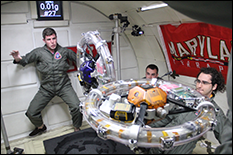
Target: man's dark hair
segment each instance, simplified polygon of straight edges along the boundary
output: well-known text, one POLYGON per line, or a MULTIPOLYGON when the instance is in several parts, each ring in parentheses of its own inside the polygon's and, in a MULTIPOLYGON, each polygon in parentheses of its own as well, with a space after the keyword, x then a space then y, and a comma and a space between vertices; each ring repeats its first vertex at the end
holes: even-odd
POLYGON ((44 29, 42 35, 44 40, 45 38, 45 36, 49 36, 55 34, 57 37, 56 33, 57 32, 53 29, 49 27, 48 27, 44 29))
POLYGON ((159 70, 157 66, 158 65, 153 64, 149 64, 146 68, 146 71, 148 67, 149 68, 153 70, 156 69, 157 71, 157 75, 159 71, 159 70))
POLYGON ((223 75, 222 76, 221 72, 217 71, 215 68, 209 67, 205 67, 207 68, 201 68, 199 73, 197 75, 197 79, 201 73, 208 74, 212 75, 211 76, 212 85, 215 86, 213 85, 217 84, 217 87, 213 92, 215 95, 217 92, 218 91, 222 93, 226 90, 225 81, 223 75))

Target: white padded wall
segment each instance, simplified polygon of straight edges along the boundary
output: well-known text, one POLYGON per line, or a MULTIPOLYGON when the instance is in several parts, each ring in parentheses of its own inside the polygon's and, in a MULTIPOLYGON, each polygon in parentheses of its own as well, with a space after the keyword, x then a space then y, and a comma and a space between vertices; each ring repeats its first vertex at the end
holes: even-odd
POLYGON ((37 82, 36 78, 35 67, 31 64, 25 67, 19 66, 20 65, 15 65, 11 62, 2 62, 1 65, 1 88, 5 88, 13 86, 18 86, 28 84, 34 84, 37 82))
POLYGON ((102 14, 91 8, 87 6, 78 4, 79 3, 71 2, 71 16, 72 22, 73 24, 82 23, 90 23, 90 25, 92 25, 91 23, 101 22, 105 22, 109 20, 108 19, 102 15, 102 14))
POLYGON ((68 111, 68 106, 66 104, 62 103, 52 103, 54 104, 50 104, 50 106, 48 106, 44 109, 44 113, 46 112, 47 116, 46 114, 47 119, 46 121, 49 127, 50 126, 54 125, 64 122, 68 121, 72 118, 71 117, 68 111))
POLYGON ((5 25, 1 27, 1 60, 13 60, 12 56, 9 55, 9 53, 13 50, 20 50, 18 51, 22 54, 21 55, 27 54, 26 53, 34 48, 33 43, 33 37, 31 31, 32 30, 29 25, 25 24, 26 25, 14 26, 7 26, 5 25))
POLYGON ((28 13, 29 9, 29 5, 27 1, 15 1, 14 3, 10 3, 3 5, 1 5, 1 13, 11 13, 9 14, 16 13, 14 14, 21 13, 28 13))
POLYGON ((25 112, 20 112, 16 113, 12 113, 11 115, 7 115, 3 116, 4 121, 7 134, 9 141, 13 138, 13 139, 20 138, 28 136, 29 132, 31 132, 31 128, 32 130, 34 127, 29 120, 25 115, 25 112))
POLYGON ((38 89, 35 85, 27 85, 29 86, 15 87, 16 88, 3 89, 1 92, 1 105, 2 113, 5 114, 9 114, 23 111, 27 110, 28 106, 30 102, 33 98, 33 97, 36 93, 38 89))

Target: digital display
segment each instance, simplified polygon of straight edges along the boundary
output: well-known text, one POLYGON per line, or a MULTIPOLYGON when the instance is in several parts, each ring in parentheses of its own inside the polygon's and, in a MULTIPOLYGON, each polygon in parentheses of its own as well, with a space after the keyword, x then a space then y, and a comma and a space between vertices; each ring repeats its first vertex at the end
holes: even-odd
POLYGON ((62 1, 36 1, 37 5, 37 9, 38 19, 36 20, 63 20, 63 14, 62 1))

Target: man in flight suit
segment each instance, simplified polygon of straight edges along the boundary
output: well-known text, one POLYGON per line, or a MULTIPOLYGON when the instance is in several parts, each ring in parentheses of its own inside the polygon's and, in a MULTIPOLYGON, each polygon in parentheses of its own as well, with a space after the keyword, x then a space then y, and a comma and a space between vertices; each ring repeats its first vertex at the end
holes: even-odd
POLYGON ((50 101, 53 97, 58 96, 69 106, 69 110, 72 117, 73 124, 75 131, 79 131, 82 124, 82 114, 79 108, 80 101, 78 97, 71 84, 70 78, 67 73, 69 66, 67 59, 76 62, 76 53, 69 49, 60 46, 57 42, 57 36, 55 30, 51 28, 45 28, 42 34, 45 45, 41 47, 36 48, 24 56, 20 57, 19 51, 13 50, 10 54, 14 59, 13 64, 19 64, 24 66, 30 63, 35 62, 36 69, 42 74, 41 81, 41 85, 38 91, 31 102, 27 111, 25 114, 36 128, 28 136, 34 136, 41 133, 46 131, 47 128, 43 122, 41 112, 50 101))
MULTIPOLYGON (((225 82, 224 78, 220 72, 219 72, 214 68, 206 67, 208 68, 201 68, 199 73, 197 75, 195 82, 197 91, 207 98, 209 98, 211 103, 213 104, 218 111, 216 114, 217 123, 213 131, 216 138, 219 142, 221 145, 222 141, 221 133, 223 129, 223 128, 227 128, 231 130, 231 126, 227 127, 226 126, 224 127, 222 123, 226 121, 228 121, 224 113, 221 108, 217 105, 214 99, 216 93, 219 92, 223 93, 226 89, 225 82)), ((192 120, 198 116, 197 112, 187 112, 183 113, 174 115, 167 115, 166 118, 160 121, 150 124, 151 127, 170 127, 180 125, 192 120)), ((151 148, 149 153, 152 154, 192 154, 193 150, 196 146, 198 139, 183 145, 177 146, 170 150, 164 150, 164 151, 158 148, 151 148)))

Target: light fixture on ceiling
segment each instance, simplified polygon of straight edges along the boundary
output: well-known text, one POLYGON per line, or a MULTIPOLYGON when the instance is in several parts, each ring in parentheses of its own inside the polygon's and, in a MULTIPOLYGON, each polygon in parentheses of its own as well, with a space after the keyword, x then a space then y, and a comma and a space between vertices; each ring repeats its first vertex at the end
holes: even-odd
POLYGON ((160 3, 162 4, 154 4, 146 7, 142 7, 138 8, 138 10, 136 11, 140 12, 147 11, 148 10, 155 9, 168 6, 168 4, 164 3, 160 3))

